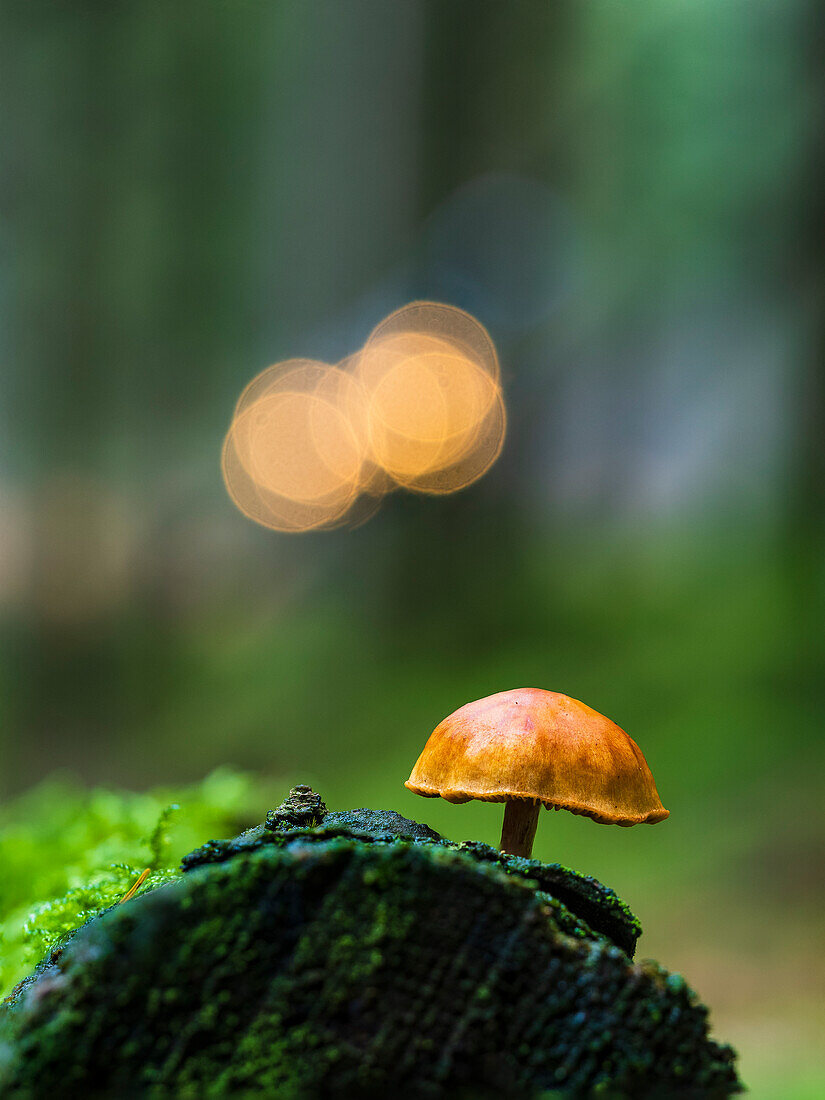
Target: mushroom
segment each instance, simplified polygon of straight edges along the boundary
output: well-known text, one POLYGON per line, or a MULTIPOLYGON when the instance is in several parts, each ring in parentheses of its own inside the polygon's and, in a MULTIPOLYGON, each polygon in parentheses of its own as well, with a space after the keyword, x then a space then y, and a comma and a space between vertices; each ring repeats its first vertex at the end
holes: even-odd
POLYGON ((598 823, 625 826, 659 822, 670 815, 661 803, 653 777, 639 747, 619 726, 581 702, 559 693, 531 687, 502 692, 468 703, 443 720, 432 733, 404 786, 423 797, 440 797, 457 805, 473 799, 506 803, 500 846, 502 852, 530 858, 541 805, 590 817, 598 823))

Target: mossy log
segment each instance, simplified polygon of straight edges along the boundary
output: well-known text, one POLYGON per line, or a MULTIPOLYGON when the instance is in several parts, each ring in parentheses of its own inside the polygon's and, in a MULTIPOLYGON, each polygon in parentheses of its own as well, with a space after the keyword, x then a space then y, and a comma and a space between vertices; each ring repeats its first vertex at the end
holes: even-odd
POLYGON ((20 988, 0 1023, 0 1095, 7 1098, 90 1096, 214 1097, 233 1096, 533 1096, 557 1089, 562 1096, 727 1096, 740 1090, 730 1049, 708 1039, 706 1011, 679 975, 630 960, 639 925, 611 890, 556 866, 504 856, 482 845, 453 845, 396 814, 329 814, 302 789, 294 793, 293 806, 304 799, 315 812, 291 813, 289 800, 261 826, 230 842, 212 842, 186 859, 183 878, 112 909, 83 928, 20 988))

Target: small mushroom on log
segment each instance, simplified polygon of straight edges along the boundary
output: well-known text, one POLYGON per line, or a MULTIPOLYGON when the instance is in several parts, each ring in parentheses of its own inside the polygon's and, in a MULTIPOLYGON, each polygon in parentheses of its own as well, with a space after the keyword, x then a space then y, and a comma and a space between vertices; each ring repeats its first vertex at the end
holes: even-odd
POLYGON ((543 689, 525 688, 502 692, 467 704, 443 720, 431 735, 405 786, 423 797, 440 797, 457 804, 475 800, 506 803, 500 845, 502 852, 530 858, 541 805, 587 816, 599 823, 626 826, 657 823, 670 815, 660 800, 652 774, 639 747, 618 725, 576 699, 543 689))

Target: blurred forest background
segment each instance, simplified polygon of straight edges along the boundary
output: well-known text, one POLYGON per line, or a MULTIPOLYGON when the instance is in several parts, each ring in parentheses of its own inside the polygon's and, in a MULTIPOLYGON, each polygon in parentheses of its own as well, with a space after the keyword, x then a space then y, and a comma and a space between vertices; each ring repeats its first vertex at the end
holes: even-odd
POLYGON ((8 799, 64 768, 87 784, 139 788, 195 782, 221 763, 252 770, 285 788, 310 781, 332 807, 394 808, 455 838, 498 842, 499 808, 418 800, 402 786, 432 727, 466 700, 516 686, 543 686, 578 697, 623 725, 645 751, 671 818, 657 829, 612 830, 566 814, 541 815, 536 854, 597 875, 627 899, 646 927, 639 952, 681 972, 711 1006, 717 1036, 736 1044, 753 1097, 821 1098, 825 968, 824 603, 825 311, 823 114, 825 19, 813 0, 406 1, 240 0, 58 3, 0 1, 0 729, 0 791, 8 799), (220 481, 219 450, 239 390, 268 363, 295 355, 340 360, 392 309, 418 296, 455 303, 480 317, 499 347, 510 431, 500 461, 478 485, 445 500, 397 494, 357 530, 289 537, 256 527, 233 508, 220 481))

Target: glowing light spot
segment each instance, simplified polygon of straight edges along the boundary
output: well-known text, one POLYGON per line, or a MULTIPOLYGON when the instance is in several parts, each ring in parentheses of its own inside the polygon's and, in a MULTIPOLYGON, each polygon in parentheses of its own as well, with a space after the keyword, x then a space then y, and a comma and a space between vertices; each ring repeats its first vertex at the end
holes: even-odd
POLYGON ((379 507, 382 497, 397 486, 421 493, 443 494, 457 491, 481 477, 500 453, 507 428, 496 353, 486 330, 470 315, 451 306, 419 301, 394 312, 376 327, 362 350, 334 367, 317 361, 294 359, 269 367, 250 382, 240 396, 223 448, 222 469, 228 492, 239 509, 254 521, 280 531, 298 531, 364 523, 379 507))
POLYGON ((500 379, 500 366, 495 348, 487 331, 474 317, 456 307, 441 303, 421 301, 411 303, 394 312, 377 325, 370 336, 368 343, 399 333, 413 333, 437 339, 443 339, 482 368, 498 383, 500 379))

